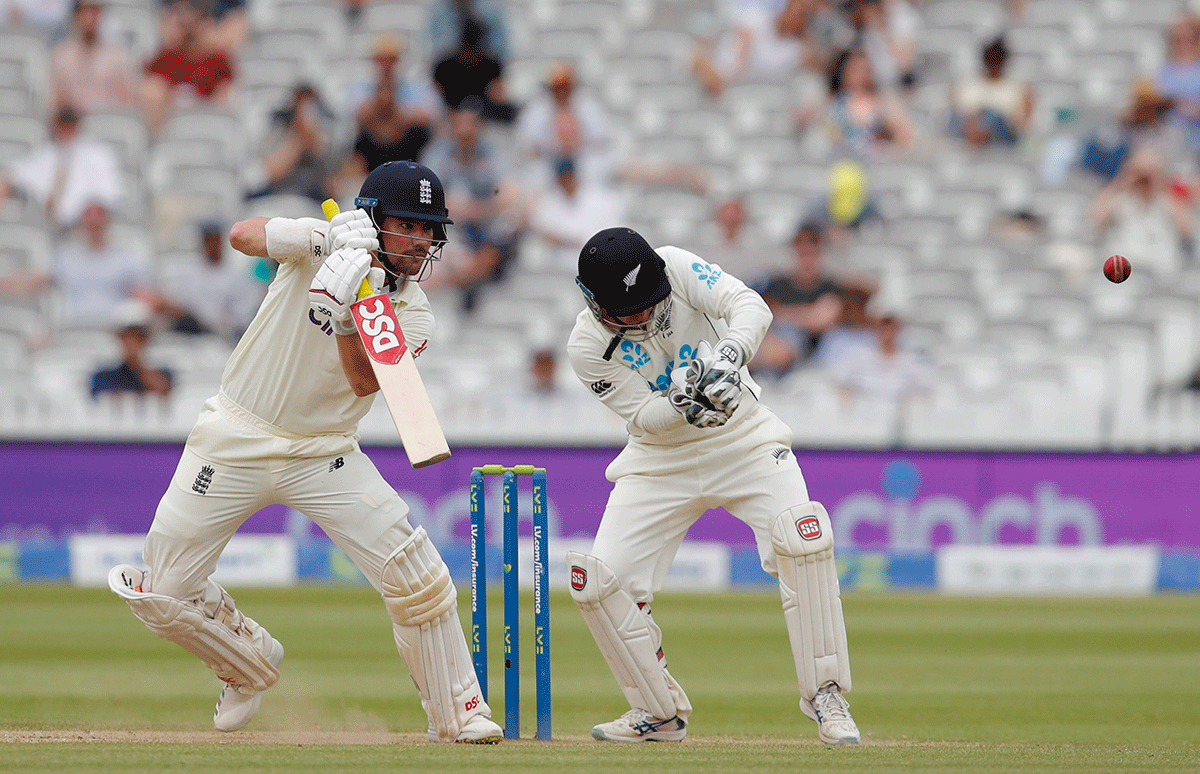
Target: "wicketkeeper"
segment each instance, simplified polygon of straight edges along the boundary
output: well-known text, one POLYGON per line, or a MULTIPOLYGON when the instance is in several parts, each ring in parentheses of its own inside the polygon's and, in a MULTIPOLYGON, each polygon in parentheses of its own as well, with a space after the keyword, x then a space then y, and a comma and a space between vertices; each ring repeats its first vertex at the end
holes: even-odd
POLYGON ((315 219, 255 218, 234 225, 230 243, 246 254, 274 259, 281 265, 262 305, 227 363, 219 394, 206 402, 147 535, 143 554, 148 570, 122 565, 110 571, 109 585, 153 632, 193 653, 225 683, 213 716, 217 730, 234 731, 248 724, 259 708, 263 692, 277 682, 285 649, 265 628, 238 609, 229 593, 210 578, 227 542, 249 516, 268 504, 283 503, 309 516, 350 557, 381 596, 392 623, 396 646, 408 667, 429 720, 429 737, 442 742, 493 743, 503 736, 481 694, 457 612, 457 595, 447 567, 422 527, 413 528, 407 518, 409 509, 358 446, 357 423, 368 412, 378 387, 349 309, 369 272, 373 287, 385 286, 409 348, 421 353, 434 327, 428 298, 416 282, 439 255, 450 222, 440 181, 430 169, 412 162, 392 162, 375 169, 363 183, 356 208, 327 221, 315 219))
POLYGON ((618 741, 682 741, 692 708, 685 691, 668 670, 660 632, 649 606, 690 526, 709 508, 722 506, 753 529, 763 568, 778 579, 800 690, 802 712, 817 721, 819 739, 829 744, 856 744, 861 737, 842 694, 852 688, 847 643, 834 558, 832 529, 825 507, 809 498, 805 481, 791 448, 792 432, 758 400, 759 391, 745 367, 765 335, 773 315, 759 295, 716 265, 677 247, 653 248, 631 228, 613 228, 596 233, 580 251, 578 281, 588 306, 578 317, 567 348, 576 374, 602 402, 628 422, 629 442, 605 472, 613 487, 590 555, 570 551, 571 593, 632 709, 617 719, 592 728, 595 739, 618 741))

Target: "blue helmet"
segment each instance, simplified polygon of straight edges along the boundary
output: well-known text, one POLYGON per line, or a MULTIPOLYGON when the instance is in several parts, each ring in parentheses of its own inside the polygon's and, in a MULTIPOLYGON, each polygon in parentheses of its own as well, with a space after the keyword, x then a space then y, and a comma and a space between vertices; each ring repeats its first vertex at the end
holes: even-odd
POLYGON ((445 226, 452 224, 445 202, 445 194, 441 181, 433 171, 421 164, 410 161, 389 161, 373 170, 363 182, 355 204, 369 213, 377 228, 382 228, 383 220, 387 217, 405 218, 428 221, 435 223, 435 237, 440 241, 446 241, 445 226))

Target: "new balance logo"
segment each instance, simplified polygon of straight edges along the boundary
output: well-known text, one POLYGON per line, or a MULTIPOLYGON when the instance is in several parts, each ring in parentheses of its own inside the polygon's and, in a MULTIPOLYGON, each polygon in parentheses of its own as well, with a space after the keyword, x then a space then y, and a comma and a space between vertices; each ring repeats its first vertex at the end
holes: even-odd
POLYGON ((776 460, 777 464, 787 458, 790 451, 787 447, 781 447, 772 451, 771 454, 776 460))
POLYGON ((338 469, 344 466, 344 457, 338 457, 330 463, 329 468, 329 472, 333 472, 338 469))
POLYGON ((205 465, 200 470, 192 486, 192 490, 201 495, 205 495, 212 482, 215 471, 213 467, 205 465))
POLYGON ((419 202, 426 205, 432 204, 432 188, 430 180, 426 179, 421 179, 419 182, 419 202))

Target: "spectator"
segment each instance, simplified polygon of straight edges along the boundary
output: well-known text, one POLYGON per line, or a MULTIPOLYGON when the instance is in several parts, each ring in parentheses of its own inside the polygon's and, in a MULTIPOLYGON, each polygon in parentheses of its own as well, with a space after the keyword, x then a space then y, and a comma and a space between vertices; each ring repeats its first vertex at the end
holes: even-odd
POLYGON ((22 158, 14 160, 0 179, 0 200, 19 192, 45 209, 48 221, 61 227, 70 227, 77 223, 87 203, 97 201, 112 210, 123 200, 124 188, 120 162, 116 151, 107 143, 80 132, 80 116, 73 108, 64 107, 57 110, 51 122, 49 141, 22 158))
POLYGON ((228 104, 234 80, 233 62, 225 51, 213 47, 209 41, 211 22, 203 16, 196 0, 172 0, 163 13, 165 32, 162 46, 146 65, 142 89, 143 104, 151 134, 156 135, 177 106, 204 103, 228 104))
POLYGON ((900 345, 902 321, 896 310, 887 307, 870 319, 873 335, 867 345, 850 348, 830 364, 830 373, 843 399, 848 403, 890 404, 900 408, 913 399, 930 395, 933 385, 933 368, 917 353, 900 345))
POLYGON ((1186 204, 1174 195, 1160 155, 1150 147, 1142 147, 1133 151, 1114 180, 1098 193, 1092 204, 1092 218, 1097 231, 1103 234, 1106 255, 1112 253, 1125 255, 1140 270, 1147 270, 1161 281, 1169 281, 1177 276, 1185 263, 1192 260, 1194 232, 1191 213, 1186 204))
POLYGON ((729 84, 748 78, 783 79, 797 72, 801 67, 815 65, 818 61, 815 48, 806 43, 806 34, 810 20, 817 10, 817 0, 786 0, 781 9, 774 3, 754 2, 739 2, 729 4, 729 28, 714 39, 702 40, 693 53, 692 70, 709 96, 719 97, 729 84))
POLYGON ((128 300, 138 300, 155 310, 162 306, 162 297, 154 285, 149 257, 135 251, 128 245, 112 245, 109 233, 109 212, 103 204, 93 202, 84 207, 79 238, 66 241, 52 258, 49 271, 26 271, 0 280, 0 292, 27 295, 56 288, 62 299, 61 325, 68 326, 107 328, 115 323, 114 313, 128 300))
POLYGON ((1200 25, 1195 18, 1186 15, 1178 18, 1169 28, 1167 36, 1166 60, 1157 74, 1156 85, 1159 92, 1174 100, 1174 114, 1177 121, 1184 127, 1193 151, 1200 150, 1200 25))
POLYGON ((780 376, 807 361, 827 362, 835 357, 847 338, 857 338, 853 335, 838 337, 845 323, 861 324, 860 310, 874 288, 858 282, 835 279, 824 267, 823 250, 826 232, 820 223, 804 222, 792 240, 793 265, 790 272, 773 276, 765 284, 761 293, 774 314, 774 321, 752 366, 752 370, 769 375, 780 376))
POLYGON ((146 361, 146 350, 150 340, 152 316, 150 310, 138 301, 132 301, 122 305, 117 315, 116 336, 119 342, 122 355, 121 361, 115 366, 97 371, 92 377, 91 394, 94 400, 102 395, 149 394, 165 397, 170 394, 174 381, 173 375, 169 370, 153 368, 146 361))
POLYGON ((0 27, 25 28, 49 37, 64 26, 69 15, 72 5, 71 0, 0 0, 0 27))
POLYGON ((251 25, 247 8, 247 0, 208 0, 211 4, 211 9, 208 14, 209 24, 207 25, 206 40, 208 46, 213 49, 223 51, 233 57, 250 38, 251 25))
POLYGON ((512 181, 509 166, 495 147, 482 138, 482 120, 478 102, 468 100, 452 111, 449 120, 450 136, 431 143, 422 158, 422 163, 438 172, 446 191, 446 204, 456 228, 462 231, 461 237, 450 241, 445 250, 449 271, 434 273, 434 282, 448 281, 463 290, 463 308, 469 311, 474 308, 480 289, 487 283, 501 279, 514 255, 520 228, 519 218, 515 216, 519 195, 512 181))
POLYGON ((913 137, 911 121, 903 107, 891 94, 880 90, 869 59, 862 48, 857 47, 841 52, 830 66, 829 97, 823 106, 804 109, 797 115, 800 128, 807 127, 816 115, 823 110, 826 127, 832 137, 837 154, 866 159, 881 155, 892 149, 906 149, 911 145, 913 137))
POLYGON ((568 156, 575 161, 576 173, 585 184, 608 184, 614 174, 608 113, 596 97, 577 90, 577 80, 574 68, 565 63, 557 63, 550 68, 545 82, 546 90, 522 109, 517 128, 518 141, 526 153, 548 170, 557 159, 568 156))
POLYGON ((592 235, 603 229, 619 225, 625 220, 625 203, 616 191, 604 186, 580 180, 574 160, 564 156, 557 163, 555 173, 555 186, 538 200, 532 211, 530 230, 550 245, 552 253, 551 265, 561 272, 574 272, 577 267, 579 252, 592 235))
POLYGON ((329 197, 330 138, 334 116, 322 103, 314 88, 309 84, 301 82, 295 86, 288 105, 273 114, 258 173, 262 186, 250 193, 251 197, 276 194, 288 194, 308 197, 319 202, 329 197))
POLYGON ((951 91, 951 134, 964 138, 971 147, 980 148, 994 144, 1013 146, 1026 134, 1036 104, 1033 89, 1027 82, 1017 79, 1005 72, 1009 53, 1003 37, 998 37, 982 49, 983 74, 954 85, 951 91))
POLYGON ((506 100, 502 63, 486 54, 482 49, 481 42, 484 31, 480 24, 469 17, 463 22, 459 47, 449 56, 439 61, 434 67, 433 78, 447 107, 456 109, 468 96, 480 100, 480 112, 484 119, 503 123, 511 123, 516 120, 517 108, 506 100))
POLYGON ((433 61, 452 56, 459 47, 461 30, 468 19, 473 20, 479 25, 481 32, 480 44, 484 55, 502 64, 509 63, 511 56, 506 8, 502 0, 435 0, 430 8, 427 40, 433 61))
POLYGON ((718 256, 719 264, 725 272, 744 279, 748 285, 754 286, 765 279, 765 275, 774 268, 777 261, 774 250, 768 248, 759 230, 750 228, 744 198, 738 195, 731 195, 719 199, 714 206, 711 220, 705 223, 697 237, 696 244, 686 248, 697 254, 718 256))
MULTIPOLYGON (((1150 144, 1160 149, 1166 157, 1184 156, 1185 140, 1178 125, 1165 120, 1174 101, 1157 91, 1150 79, 1139 78, 1132 84, 1130 100, 1124 111, 1110 122, 1089 132, 1082 140, 1082 150, 1077 152, 1080 165, 1106 182, 1115 177, 1133 147, 1150 144)), ((1043 169, 1052 146, 1048 143, 1043 152, 1043 169)))
POLYGON ((424 126, 427 132, 431 129, 433 122, 441 116, 442 109, 441 100, 429 79, 422 80, 406 77, 400 69, 404 52, 404 45, 399 37, 391 32, 381 32, 375 36, 372 46, 371 57, 375 70, 373 77, 360 79, 349 84, 346 90, 342 112, 344 116, 354 116, 360 130, 371 108, 372 103, 376 102, 379 89, 386 87, 392 90, 397 111, 407 126, 424 126))
POLYGON ((170 328, 181 333, 214 334, 236 341, 246 329, 257 310, 264 294, 264 286, 257 282, 251 268, 237 255, 231 256, 224 237, 226 230, 219 221, 210 220, 199 223, 201 255, 193 267, 177 276, 175 286, 164 288, 172 294, 169 311, 175 319, 170 328))
POLYGON ((55 45, 51 53, 51 62, 54 102, 57 107, 67 106, 81 112, 120 108, 131 104, 134 96, 130 83, 129 54, 128 47, 121 42, 102 39, 100 33, 103 5, 102 0, 76 0, 73 13, 74 28, 72 33, 55 45))
POLYGON ((401 49, 399 39, 389 33, 377 36, 373 53, 378 75, 373 82, 362 81, 350 90, 350 101, 355 102, 364 87, 372 89, 355 109, 358 132, 352 150, 343 163, 338 190, 357 190, 363 178, 371 171, 389 160, 417 160, 431 139, 433 117, 440 112, 440 99, 433 108, 427 97, 433 97, 433 90, 405 80, 399 81, 395 71, 401 49))
POLYGON ((912 87, 916 82, 916 69, 919 50, 918 37, 922 22, 920 16, 907 0, 847 0, 846 9, 854 29, 856 45, 864 50, 879 83, 888 91, 899 86, 912 87))

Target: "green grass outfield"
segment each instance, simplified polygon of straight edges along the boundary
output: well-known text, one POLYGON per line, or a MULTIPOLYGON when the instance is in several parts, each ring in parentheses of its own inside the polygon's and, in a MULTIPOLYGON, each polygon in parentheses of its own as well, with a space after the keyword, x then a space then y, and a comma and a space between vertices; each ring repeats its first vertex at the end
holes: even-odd
MULTIPOLYGON (((282 680, 266 694, 260 714, 246 730, 230 735, 211 731, 211 712, 220 684, 191 655, 151 635, 108 590, 0 585, 0 772, 355 772, 393 771, 552 772, 959 772, 1200 772, 1200 596, 1161 596, 1145 599, 1006 599, 847 594, 844 599, 856 689, 850 698, 865 741, 859 748, 825 748, 797 707, 797 686, 777 595, 764 592, 700 595, 662 594, 654 605, 673 672, 687 689, 695 708, 687 741, 678 745, 621 745, 591 741, 590 727, 624 712, 626 705, 571 601, 564 594, 553 597, 554 742, 521 741, 488 748, 425 743, 425 719, 394 644, 382 603, 368 587, 234 590, 241 608, 269 628, 287 647, 282 680)), ((534 726, 530 597, 526 594, 522 652, 524 679, 523 734, 529 736, 534 726)), ((500 610, 492 609, 492 706, 503 719, 500 610)))

